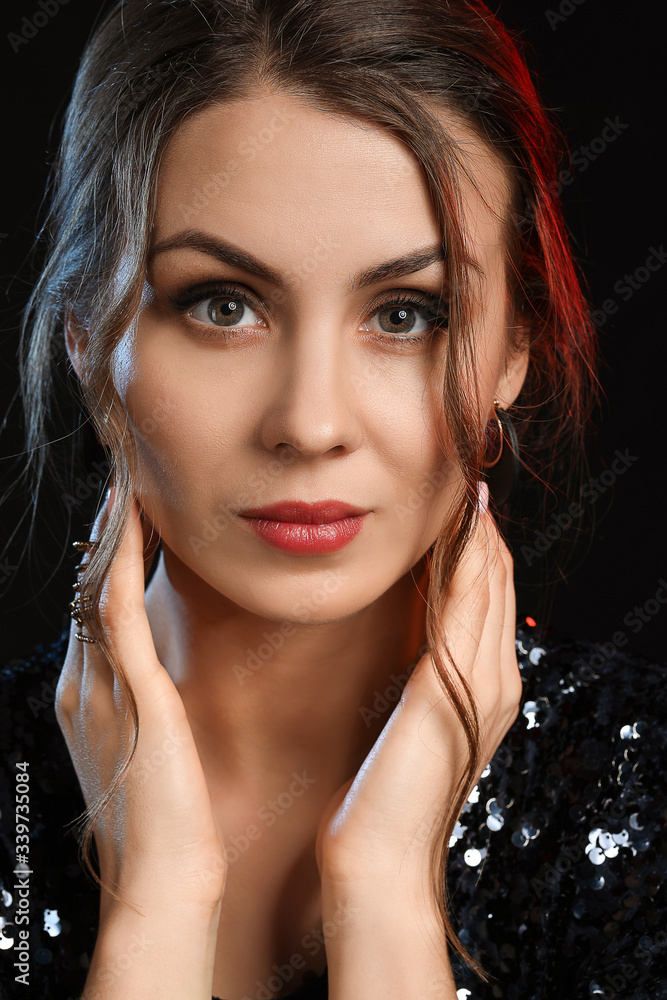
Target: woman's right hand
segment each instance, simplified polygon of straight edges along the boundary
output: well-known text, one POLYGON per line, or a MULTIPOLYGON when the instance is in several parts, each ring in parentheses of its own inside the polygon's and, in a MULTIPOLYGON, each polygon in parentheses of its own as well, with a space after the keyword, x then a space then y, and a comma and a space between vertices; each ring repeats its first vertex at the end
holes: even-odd
MULTIPOLYGON (((94 827, 101 879, 133 906, 144 910, 178 902, 214 912, 224 891, 227 862, 225 852, 214 819, 209 790, 182 699, 172 679, 158 659, 145 607, 144 537, 138 505, 135 500, 125 526, 122 543, 108 574, 100 601, 101 622, 135 694, 139 719, 139 734, 135 755, 122 783, 94 827)), ((75 639, 80 627, 73 622, 66 656, 56 692, 55 709, 87 806, 91 807, 111 783, 131 744, 133 724, 129 705, 108 662, 99 645, 75 639)), ((99 537, 113 497, 113 489, 94 524, 91 541, 99 537)), ((103 890, 101 915, 116 905, 112 897, 103 890)))

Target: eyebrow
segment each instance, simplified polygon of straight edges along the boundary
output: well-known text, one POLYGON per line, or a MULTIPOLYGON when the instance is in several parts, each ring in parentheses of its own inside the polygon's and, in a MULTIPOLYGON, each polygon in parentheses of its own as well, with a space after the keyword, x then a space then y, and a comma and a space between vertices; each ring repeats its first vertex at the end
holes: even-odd
MULTIPOLYGON (((253 255, 230 242, 196 230, 187 230, 173 235, 160 242, 151 249, 148 256, 149 263, 158 254, 179 249, 192 249, 212 257, 221 263, 236 267, 278 286, 287 285, 280 273, 266 265, 253 255)), ((383 280, 396 278, 422 270, 435 263, 447 260, 447 251, 443 244, 413 250, 402 256, 359 271, 350 281, 350 291, 353 292, 383 280)))

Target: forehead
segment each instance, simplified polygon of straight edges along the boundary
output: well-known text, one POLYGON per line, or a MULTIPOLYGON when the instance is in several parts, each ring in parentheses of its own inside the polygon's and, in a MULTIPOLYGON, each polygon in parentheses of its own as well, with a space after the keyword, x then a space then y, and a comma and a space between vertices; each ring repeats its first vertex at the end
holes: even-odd
MULTIPOLYGON (((421 164, 409 148, 388 131, 357 119, 319 110, 286 93, 259 91, 246 99, 210 106, 188 118, 169 141, 159 170, 153 244, 186 229, 222 234, 277 265, 300 257, 327 264, 334 270, 339 263, 395 256, 400 249, 434 245, 442 236, 421 164)), ((470 252, 485 272, 503 252, 503 225, 509 194, 508 176, 498 157, 487 145, 443 110, 438 117, 457 145, 463 170, 458 172, 462 201, 463 234, 470 252)))

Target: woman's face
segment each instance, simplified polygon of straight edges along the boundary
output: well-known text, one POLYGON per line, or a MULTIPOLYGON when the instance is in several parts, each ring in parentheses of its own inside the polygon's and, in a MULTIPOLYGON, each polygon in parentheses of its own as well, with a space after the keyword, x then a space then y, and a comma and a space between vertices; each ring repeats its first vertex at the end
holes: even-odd
MULTIPOLYGON (((162 536, 167 571, 172 578, 195 583, 205 605, 219 608, 221 597, 265 618, 316 623, 339 620, 369 605, 410 570, 435 540, 460 482, 438 443, 439 389, 429 375, 444 346, 446 269, 438 253, 440 232, 418 162, 400 141, 379 130, 308 108, 289 95, 258 92, 256 98, 210 107, 188 120, 171 139, 159 173, 157 205, 143 309, 114 352, 111 374, 137 436, 141 474, 141 503, 162 536), (242 512, 286 500, 308 503, 334 499, 368 511, 356 535, 342 546, 326 552, 317 537, 338 537, 334 529, 267 529, 273 540, 315 535, 316 550, 277 547, 242 512), (390 271, 389 263, 416 253, 424 259, 390 271)), ((480 393, 489 414, 495 397, 508 404, 518 392, 524 371, 505 374, 507 303, 501 225, 508 190, 502 167, 477 139, 459 132, 482 194, 464 184, 466 238, 483 271, 475 313, 480 393)))

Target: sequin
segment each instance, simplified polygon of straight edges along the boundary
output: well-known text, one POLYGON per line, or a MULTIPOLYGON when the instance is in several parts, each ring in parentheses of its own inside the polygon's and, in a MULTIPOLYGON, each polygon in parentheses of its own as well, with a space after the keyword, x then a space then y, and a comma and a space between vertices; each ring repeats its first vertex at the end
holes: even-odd
POLYGON ((449 846, 451 848, 455 845, 456 841, 460 839, 466 831, 467 827, 461 824, 459 819, 457 821, 450 837, 449 846))
POLYGON ((492 832, 496 832, 503 827, 505 820, 502 811, 502 807, 496 798, 492 798, 486 802, 486 810, 489 814, 486 820, 486 825, 492 832))
MULTIPOLYGON (((667 1000, 667 925, 665 825, 667 821, 667 691, 665 668, 617 652, 599 666, 599 649, 593 644, 561 639, 538 626, 517 626, 516 649, 524 690, 521 711, 466 803, 452 833, 447 877, 452 918, 460 939, 491 977, 485 984, 451 952, 458 1000, 584 1000, 595 996, 610 1000, 667 1000), (582 675, 580 666, 595 657, 596 670, 582 675)), ((0 889, 0 948, 11 958, 14 911, 11 844, 14 761, 29 752, 31 763, 31 894, 31 994, 46 1000, 80 997, 95 944, 100 897, 81 871, 76 840, 68 825, 86 806, 50 701, 34 716, 27 698, 42 702, 42 689, 54 690, 68 641, 66 632, 59 642, 0 674, 0 713, 7 721, 0 729, 0 889)), ((302 987, 283 993, 284 1000, 327 1000, 327 972, 305 974, 302 987)), ((0 987, 3 1000, 26 997, 26 989, 9 981, 0 987)))
POLYGON ((596 646, 575 641, 559 646, 552 634, 518 627, 517 654, 524 684, 524 697, 519 716, 497 752, 480 803, 466 806, 466 830, 450 853, 449 881, 454 916, 465 926, 471 952, 495 979, 485 984, 453 957, 456 984, 469 986, 475 1000, 574 1000, 595 996, 611 1000, 667 1000, 667 948, 655 955, 646 947, 638 954, 638 943, 659 927, 667 935, 667 848, 665 843, 667 768, 667 688, 665 668, 616 653, 582 679, 579 666, 596 654, 596 646), (491 829, 484 865, 469 867, 464 856, 479 843, 479 830, 491 829), (518 956, 514 962, 503 961, 500 953, 509 943, 518 956), (499 830, 493 829, 495 818, 504 820, 499 830), (533 647, 546 651, 530 657, 533 647))
POLYGON ((52 910, 48 908, 44 910, 44 929, 52 938, 60 934, 61 928, 57 910, 52 910))
POLYGON ((536 718, 537 708, 536 702, 532 701, 528 701, 523 706, 521 710, 523 715, 527 718, 528 722, 527 728, 530 729, 537 726, 536 718))

